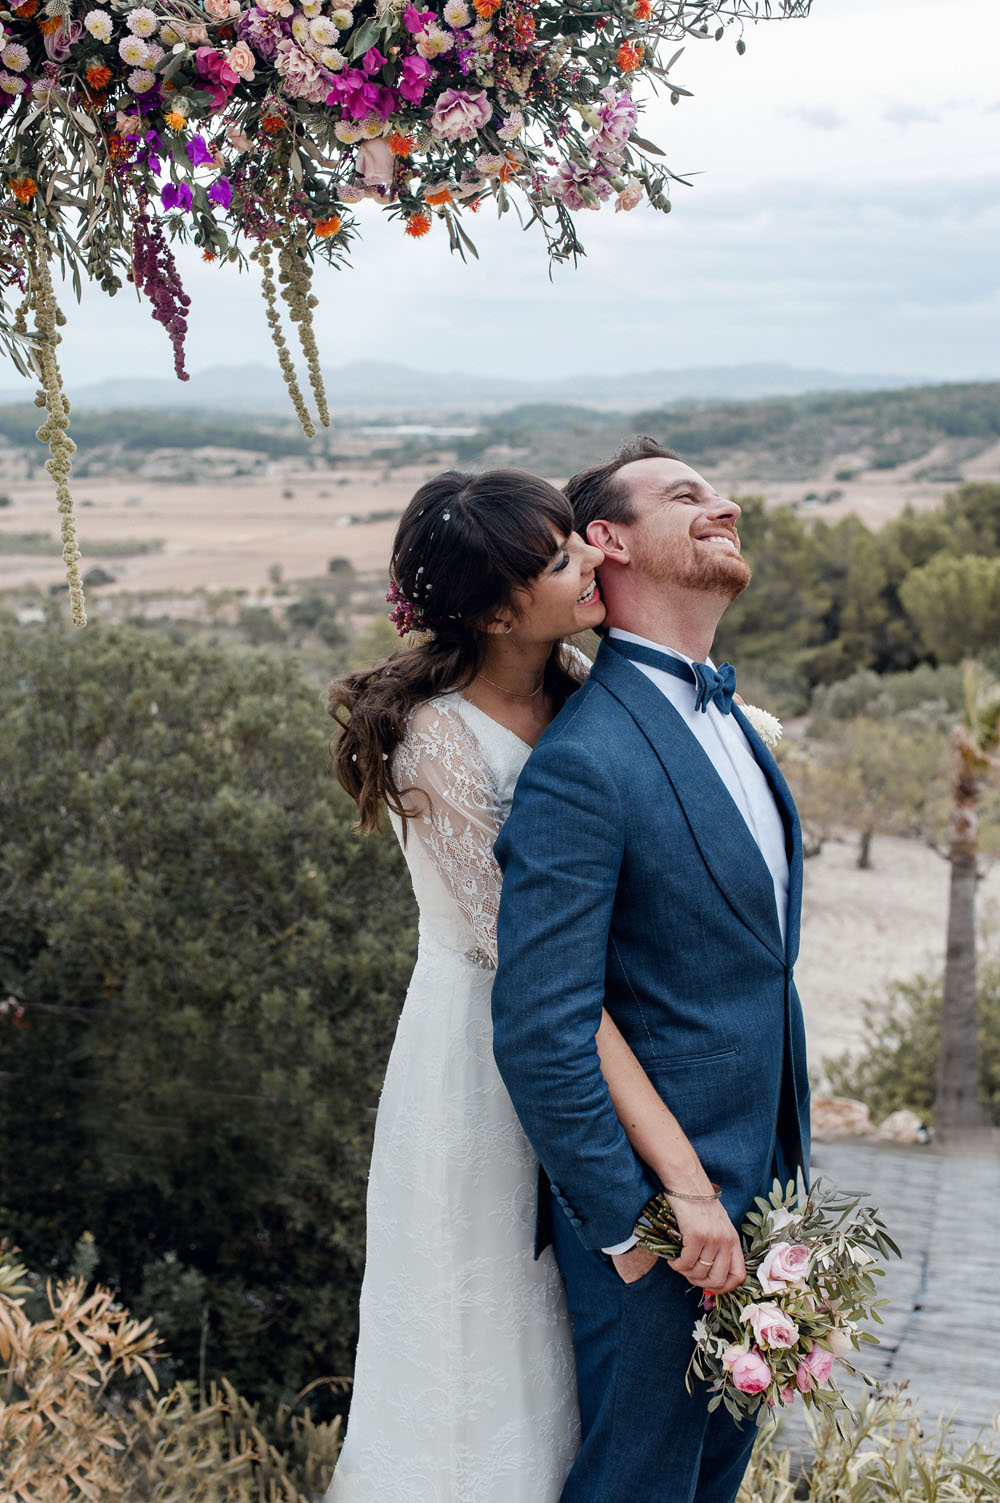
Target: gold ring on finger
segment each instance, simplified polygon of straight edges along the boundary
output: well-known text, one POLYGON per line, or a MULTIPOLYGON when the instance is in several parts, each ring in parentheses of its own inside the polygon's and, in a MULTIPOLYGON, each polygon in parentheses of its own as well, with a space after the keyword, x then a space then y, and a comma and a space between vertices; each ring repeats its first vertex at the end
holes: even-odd
POLYGON ((713 1266, 714 1260, 708 1260, 700 1258, 695 1261, 699 1264, 710 1267, 713 1266))

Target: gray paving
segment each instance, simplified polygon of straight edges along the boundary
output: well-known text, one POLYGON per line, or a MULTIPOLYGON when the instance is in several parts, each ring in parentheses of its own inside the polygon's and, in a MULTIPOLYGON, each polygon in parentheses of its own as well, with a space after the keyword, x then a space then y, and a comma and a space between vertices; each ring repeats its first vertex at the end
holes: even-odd
MULTIPOLYGON (((900 1148, 850 1143, 818 1144, 813 1152, 813 1174, 826 1177, 843 1190, 858 1192, 879 1207, 888 1232, 901 1248, 902 1259, 890 1261, 882 1286, 889 1303, 882 1327, 872 1327, 882 1343, 865 1351, 857 1364, 880 1383, 909 1384, 909 1394, 918 1402, 926 1431, 942 1415, 953 1416, 953 1440, 962 1447, 993 1419, 1000 1406, 1000 1157, 995 1153, 946 1158, 927 1147, 900 1148)), ((793 1409, 782 1427, 782 1443, 808 1451, 808 1432, 793 1409)))

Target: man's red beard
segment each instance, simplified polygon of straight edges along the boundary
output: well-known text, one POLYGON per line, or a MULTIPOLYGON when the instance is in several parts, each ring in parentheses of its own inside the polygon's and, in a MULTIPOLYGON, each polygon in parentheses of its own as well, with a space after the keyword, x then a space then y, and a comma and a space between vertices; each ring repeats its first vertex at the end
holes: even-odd
POLYGON ((633 559, 640 572, 669 586, 721 594, 731 602, 749 585, 752 576, 749 566, 741 555, 731 553, 711 544, 698 545, 694 539, 689 538, 648 548, 642 539, 633 544, 633 559))

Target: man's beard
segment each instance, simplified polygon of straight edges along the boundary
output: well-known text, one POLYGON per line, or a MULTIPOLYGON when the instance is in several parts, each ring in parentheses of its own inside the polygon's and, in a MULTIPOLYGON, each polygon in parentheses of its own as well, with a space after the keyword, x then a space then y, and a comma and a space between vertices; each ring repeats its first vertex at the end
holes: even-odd
POLYGON ((665 585, 721 595, 729 602, 735 599, 751 581, 751 570, 741 555, 732 553, 712 544, 700 546, 690 538, 681 541, 649 546, 644 540, 638 540, 638 550, 633 544, 633 557, 639 571, 665 585))

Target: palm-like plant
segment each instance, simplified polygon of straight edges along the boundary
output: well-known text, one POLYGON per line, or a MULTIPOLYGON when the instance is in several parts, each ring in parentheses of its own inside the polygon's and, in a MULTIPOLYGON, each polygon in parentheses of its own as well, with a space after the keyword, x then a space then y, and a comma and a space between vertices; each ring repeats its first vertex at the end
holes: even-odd
POLYGON ((978 878, 978 806, 985 779, 1000 779, 1000 681, 977 662, 963 663, 964 716, 953 732, 953 804, 949 826, 948 851, 951 875, 936 1119, 939 1141, 951 1145, 981 1132, 985 1126, 979 1099, 976 966, 976 886, 978 878))

